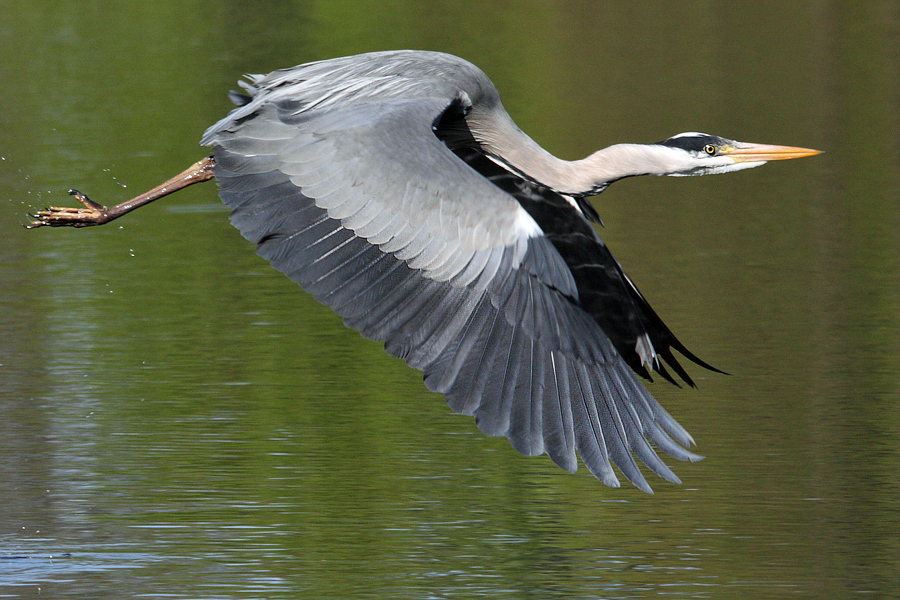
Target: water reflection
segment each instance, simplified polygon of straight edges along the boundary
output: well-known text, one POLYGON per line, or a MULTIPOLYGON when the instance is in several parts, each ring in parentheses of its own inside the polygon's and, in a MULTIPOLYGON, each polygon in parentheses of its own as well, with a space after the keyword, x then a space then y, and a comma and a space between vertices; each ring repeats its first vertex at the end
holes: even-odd
POLYGON ((900 286, 895 136, 897 73, 891 58, 898 18, 890 2, 861 7, 801 2, 777 7, 698 3, 654 9, 623 3, 511 4, 498 7, 402 3, 361 11, 336 3, 251 7, 238 3, 103 7, 52 2, 17 6, 0 23, 6 101, 0 127, 0 409, 0 593, 13 597, 383 597, 610 598, 666 596, 699 598, 891 596, 898 580, 898 398, 900 286), (258 72, 317 58, 387 47, 429 47, 473 58, 492 75, 517 122, 550 150, 571 158, 622 140, 651 141, 685 129, 713 130, 737 137, 826 148, 823 160, 713 179, 621 181, 602 196, 603 236, 652 303, 690 347, 733 376, 698 376, 699 392, 653 386, 654 393, 695 434, 706 462, 675 466, 684 486, 657 486, 656 495, 604 488, 583 471, 568 477, 547 460, 518 457, 505 440, 488 439, 422 387, 420 376, 365 341, 258 259, 213 205, 212 190, 190 191, 117 227, 71 232, 21 231, 23 202, 66 204, 68 186, 109 202, 179 171, 199 157, 198 134, 229 108, 224 93, 242 71, 258 72))

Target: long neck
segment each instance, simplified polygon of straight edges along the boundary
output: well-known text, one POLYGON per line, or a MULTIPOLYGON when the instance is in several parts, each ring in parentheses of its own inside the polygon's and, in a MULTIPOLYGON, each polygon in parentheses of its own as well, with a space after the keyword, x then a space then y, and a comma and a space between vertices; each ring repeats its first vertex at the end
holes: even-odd
POLYGON ((571 195, 589 195, 610 182, 626 177, 641 175, 664 175, 679 171, 682 166, 680 152, 655 144, 618 144, 598 151, 584 159, 573 161, 562 160, 549 153, 518 128, 506 112, 502 110, 474 111, 466 117, 470 131, 477 142, 491 155, 522 175, 559 192, 571 195))

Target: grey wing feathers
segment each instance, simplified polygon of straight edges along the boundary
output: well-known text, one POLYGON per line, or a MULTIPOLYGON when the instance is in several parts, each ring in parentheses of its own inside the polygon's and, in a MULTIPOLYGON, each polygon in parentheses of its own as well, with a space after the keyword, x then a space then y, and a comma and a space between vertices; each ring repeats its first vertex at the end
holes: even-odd
POLYGON ((259 87, 247 86, 252 98, 206 132, 202 142, 212 145, 222 200, 234 209, 231 220, 246 238, 258 244, 258 253, 367 337, 385 342, 386 351, 423 371, 427 388, 444 394, 452 410, 473 416, 486 434, 507 436, 518 451, 530 455, 545 453, 569 472, 577 468, 576 449, 591 472, 608 485, 618 485, 610 460, 639 488, 651 491, 632 456, 669 481, 679 480, 658 458, 647 440, 682 461, 700 458, 685 449, 693 440, 638 382, 595 321, 578 306, 574 281, 562 258, 519 204, 456 157, 431 132, 431 126, 448 106, 466 93, 445 84, 445 95, 407 93, 385 98, 385 88, 338 84, 336 93, 356 100, 348 106, 328 98, 324 63, 313 63, 308 74, 283 72, 254 80, 259 87))

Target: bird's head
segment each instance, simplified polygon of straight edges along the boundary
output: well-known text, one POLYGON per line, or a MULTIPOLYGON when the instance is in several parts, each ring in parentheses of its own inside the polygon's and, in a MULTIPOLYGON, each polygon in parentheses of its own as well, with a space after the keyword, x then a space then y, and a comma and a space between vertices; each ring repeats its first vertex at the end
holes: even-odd
POLYGON ((821 151, 804 148, 741 142, 709 134, 694 132, 686 132, 674 136, 655 145, 670 149, 669 171, 661 174, 676 176, 685 176, 715 174, 756 167, 771 161, 797 158, 819 154, 821 151))

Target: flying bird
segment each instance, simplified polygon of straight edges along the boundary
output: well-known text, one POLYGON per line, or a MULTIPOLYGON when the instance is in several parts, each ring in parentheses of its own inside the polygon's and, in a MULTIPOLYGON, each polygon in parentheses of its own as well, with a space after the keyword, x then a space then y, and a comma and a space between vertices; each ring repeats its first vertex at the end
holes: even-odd
POLYGON ((593 475, 609 486, 619 486, 613 463, 637 488, 652 492, 635 459, 666 480, 680 482, 653 447, 681 460, 698 461, 690 434, 654 399, 638 379, 656 373, 668 380, 694 384, 673 353, 712 370, 678 341, 623 270, 594 229, 600 218, 588 199, 619 179, 641 175, 685 176, 724 173, 818 153, 811 149, 746 143, 697 132, 679 134, 654 144, 616 144, 575 162, 557 159, 520 130, 504 109, 495 86, 480 69, 457 57, 432 51, 388 51, 321 61, 251 77, 229 96, 238 107, 204 133, 201 143, 212 148, 211 155, 149 192, 108 209, 71 189, 84 208, 52 207, 37 212, 28 227, 100 225, 185 186, 215 178, 223 202, 233 209, 231 220, 259 254, 366 337, 384 342, 386 351, 422 371, 427 388, 443 394, 453 411, 473 416, 484 434, 507 437, 515 449, 528 456, 546 452, 556 464, 573 473, 577 468, 576 452, 593 475))

